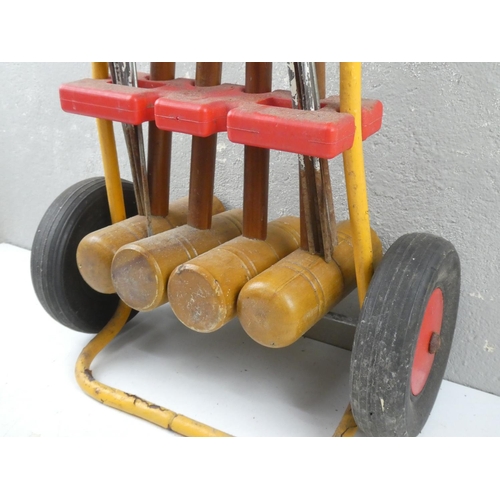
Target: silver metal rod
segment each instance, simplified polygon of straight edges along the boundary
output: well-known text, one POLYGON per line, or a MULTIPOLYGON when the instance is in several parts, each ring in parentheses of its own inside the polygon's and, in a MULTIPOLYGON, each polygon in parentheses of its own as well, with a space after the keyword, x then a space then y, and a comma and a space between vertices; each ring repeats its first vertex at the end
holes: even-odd
MULTIPOLYGON (((328 160, 299 155, 299 168, 304 207, 305 221, 307 226, 308 248, 311 253, 322 253, 327 263, 332 259, 333 249, 337 241, 334 208, 330 181, 328 160)), ((315 63, 308 62, 302 63, 288 63, 288 67, 292 98, 292 106, 297 109, 316 111, 320 109, 320 98, 315 63)))
MULTIPOLYGON (((315 190, 308 179, 312 163, 311 158, 303 155, 298 155, 299 172, 300 190, 300 194, 303 202, 304 218, 303 222, 305 223, 307 243, 301 242, 302 248, 306 248, 311 253, 319 253, 319 241, 316 226, 315 202, 316 194, 315 190)), ((292 105, 293 109, 303 109, 303 85, 301 85, 297 63, 289 62, 287 65, 291 91, 292 105)))
MULTIPOLYGON (((152 235, 151 209, 148 183, 142 126, 122 123, 130 162, 137 205, 139 215, 146 215, 148 236, 152 235)), ((113 83, 129 86, 138 87, 138 82, 136 63, 130 62, 109 62, 110 72, 113 83)))

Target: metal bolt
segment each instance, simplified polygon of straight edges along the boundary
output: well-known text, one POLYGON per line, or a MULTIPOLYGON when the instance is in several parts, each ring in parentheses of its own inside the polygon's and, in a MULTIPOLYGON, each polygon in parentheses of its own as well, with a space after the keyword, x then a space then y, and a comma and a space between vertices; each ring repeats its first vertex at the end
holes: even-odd
POLYGON ((429 343, 429 348, 428 350, 430 354, 434 354, 440 349, 441 345, 441 336, 439 333, 433 332, 429 343))

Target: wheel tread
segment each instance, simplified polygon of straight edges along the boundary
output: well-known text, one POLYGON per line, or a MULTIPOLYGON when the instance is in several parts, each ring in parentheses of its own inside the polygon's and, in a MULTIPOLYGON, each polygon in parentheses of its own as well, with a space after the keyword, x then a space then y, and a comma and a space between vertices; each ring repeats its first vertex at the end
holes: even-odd
MULTIPOLYGON (((401 381, 397 379, 398 370, 411 371, 411 361, 414 351, 399 352, 396 345, 412 346, 413 328, 419 328, 421 303, 410 300, 414 297, 425 298, 429 281, 437 272, 452 252, 459 267, 458 257, 453 246, 444 239, 424 233, 413 233, 401 237, 389 250, 375 273, 362 309, 353 347, 350 378, 351 382, 351 401, 355 418, 362 430, 369 435, 407 435, 414 432, 411 422, 412 416, 407 415, 406 410, 413 411, 411 405, 401 405, 401 381), (388 331, 387 325, 393 325, 388 331), (406 366, 401 369, 401 362, 406 366)), ((456 310, 451 312, 456 317, 456 310)))

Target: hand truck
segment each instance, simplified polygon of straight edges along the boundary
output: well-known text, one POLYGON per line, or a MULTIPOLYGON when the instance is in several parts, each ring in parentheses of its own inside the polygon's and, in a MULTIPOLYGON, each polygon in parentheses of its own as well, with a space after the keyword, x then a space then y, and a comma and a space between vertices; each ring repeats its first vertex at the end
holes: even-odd
POLYGON ((152 310, 169 301, 177 318, 195 331, 213 332, 237 315, 248 336, 270 348, 286 347, 300 338, 356 286, 361 309, 353 344, 350 373, 350 404, 334 436, 353 436, 358 426, 368 436, 414 436, 420 433, 430 413, 444 375, 454 333, 460 293, 460 259, 452 244, 440 237, 422 233, 406 234, 397 239, 383 256, 380 239, 370 227, 362 142, 381 128, 382 103, 361 98, 361 63, 340 63, 340 96, 324 96, 324 63, 288 63, 292 91, 271 89, 272 63, 246 63, 246 85, 221 84, 222 63, 197 63, 195 80, 175 78, 175 63, 151 63, 150 74, 137 74, 133 63, 92 63, 93 78, 61 85, 60 96, 63 111, 96 118, 105 177, 83 180, 62 193, 43 215, 33 243, 31 262, 32 282, 41 304, 56 321, 72 329, 97 334, 83 350, 76 364, 76 380, 87 394, 101 402, 187 436, 226 436, 223 432, 95 380, 90 369, 93 359, 137 312, 152 310), (267 222, 269 149, 297 153, 299 160, 300 192, 300 218, 290 216, 267 222), (213 193, 217 136, 226 132, 229 140, 244 145, 244 182, 243 209, 226 210, 213 193), (192 135, 189 197, 169 202, 169 191, 172 132, 192 135), (336 223, 327 160, 342 153, 350 220, 336 223), (134 183, 120 179, 112 121, 123 123, 134 183), (142 123, 149 123, 147 166, 142 143, 142 123))

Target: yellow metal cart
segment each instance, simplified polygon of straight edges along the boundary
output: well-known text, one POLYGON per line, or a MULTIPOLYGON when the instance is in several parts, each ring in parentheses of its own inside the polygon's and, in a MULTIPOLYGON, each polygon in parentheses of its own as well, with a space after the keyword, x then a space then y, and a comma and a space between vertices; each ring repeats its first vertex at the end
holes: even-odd
MULTIPOLYGON (((434 404, 448 359, 457 316, 460 281, 460 261, 452 244, 439 237, 422 233, 406 234, 393 243, 383 258, 380 240, 370 227, 362 142, 381 125, 381 103, 363 101, 361 95, 361 63, 340 63, 340 97, 324 98, 324 65, 304 66, 319 82, 320 106, 305 109, 303 101, 293 104, 294 91, 271 91, 270 63, 247 63, 246 87, 220 83, 221 62, 197 67, 197 80, 174 79, 173 63, 152 63, 152 71, 130 87, 110 81, 108 63, 93 63, 91 79, 66 85, 60 92, 64 110, 96 117, 105 178, 84 181, 61 195, 47 211, 36 234, 32 254, 32 281, 41 303, 56 320, 74 329, 97 334, 81 353, 75 371, 78 384, 91 398, 186 436, 224 436, 228 434, 93 379, 91 362, 114 339, 136 310, 148 310, 152 295, 158 294, 158 276, 162 279, 161 294, 181 297, 171 304, 180 320, 198 330, 192 311, 185 304, 193 288, 204 286, 197 274, 186 294, 182 289, 196 265, 203 267, 218 247, 256 269, 234 291, 230 303, 250 337, 269 347, 285 347, 300 337, 355 285, 361 310, 355 334, 350 372, 351 402, 334 436, 353 437, 358 427, 368 436, 411 436, 419 434, 434 404), (298 153, 301 170, 301 214, 298 232, 283 222, 298 243, 264 264, 254 264, 242 249, 271 241, 275 230, 267 221, 267 196, 269 149, 280 149, 298 153), (231 141, 245 144, 245 192, 241 223, 234 222, 242 236, 215 225, 228 214, 213 196, 216 134, 226 130, 231 141), (170 162, 169 150, 172 131, 193 135, 190 196, 178 212, 169 212, 168 189, 160 189, 170 174, 155 164, 170 162), (146 120, 150 125, 148 169, 138 150, 133 185, 120 179, 112 120, 123 122, 125 134, 137 133, 146 120), (350 220, 337 226, 334 214, 327 160, 342 151, 350 220), (202 247, 197 238, 210 234, 215 242, 193 252, 185 264, 169 267, 160 249, 176 235, 202 247), (96 255, 115 273, 111 277, 91 265, 88 279, 85 267, 96 255), (129 243, 116 236, 125 223, 134 235, 129 243), (139 284, 136 277, 147 272, 154 284, 139 284), (89 244, 86 256, 75 258, 84 241, 89 244), (112 232, 114 249, 102 250, 112 232), (119 290, 121 268, 125 269, 124 291, 119 290), (87 284, 94 278, 99 284, 92 288, 87 284), (119 269, 118 254, 125 256, 119 269), (147 261, 138 273, 140 259, 147 261), (138 217, 132 230, 131 217, 138 217), (289 292, 279 305, 279 296, 289 292)), ((298 91, 304 97, 306 77, 295 66, 298 91)), ((211 287, 224 290, 217 275, 211 287)), ((209 301, 206 297, 197 310, 197 315, 209 301)), ((155 307, 168 299, 155 299, 155 307)))

